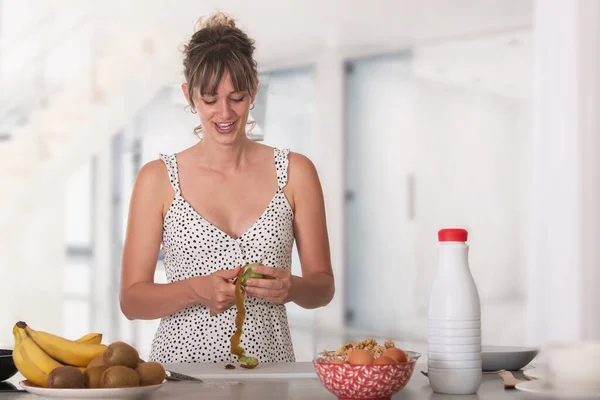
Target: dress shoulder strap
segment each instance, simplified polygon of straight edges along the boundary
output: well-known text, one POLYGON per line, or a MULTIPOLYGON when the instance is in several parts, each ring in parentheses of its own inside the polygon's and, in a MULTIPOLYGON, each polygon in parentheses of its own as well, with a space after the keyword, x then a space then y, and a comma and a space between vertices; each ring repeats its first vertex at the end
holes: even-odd
POLYGON ((274 148, 274 155, 277 174, 278 184, 279 189, 283 189, 287 185, 288 177, 288 167, 289 161, 288 159, 289 149, 280 149, 274 148))
POLYGON ((160 153, 160 159, 162 159, 166 166, 168 171, 170 183, 173 188, 176 197, 181 197, 180 185, 179 187, 178 169, 176 155, 172 154, 167 155, 160 153))

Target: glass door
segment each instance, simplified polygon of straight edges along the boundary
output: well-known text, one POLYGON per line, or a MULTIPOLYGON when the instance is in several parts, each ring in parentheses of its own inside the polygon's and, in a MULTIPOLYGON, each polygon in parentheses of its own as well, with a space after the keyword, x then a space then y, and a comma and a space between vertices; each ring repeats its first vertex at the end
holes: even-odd
POLYGON ((346 66, 346 206, 345 216, 347 237, 346 250, 347 263, 346 302, 347 307, 346 322, 350 327, 375 333, 395 332, 407 322, 414 310, 414 297, 415 263, 413 255, 414 215, 413 195, 415 182, 413 177, 415 144, 414 116, 415 88, 410 54, 395 55, 349 61, 346 66))

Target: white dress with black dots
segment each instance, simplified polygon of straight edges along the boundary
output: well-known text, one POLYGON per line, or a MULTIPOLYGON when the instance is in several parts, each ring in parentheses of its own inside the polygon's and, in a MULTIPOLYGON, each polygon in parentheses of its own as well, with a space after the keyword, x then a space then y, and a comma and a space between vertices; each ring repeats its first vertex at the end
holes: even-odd
MULTIPOLYGON (((292 248, 294 240, 293 227, 293 212, 282 190, 287 183, 288 149, 274 149, 278 185, 278 189, 265 211, 241 237, 235 239, 207 221, 181 196, 176 155, 160 155, 168 170, 175 197, 166 214, 163 223, 163 239, 162 248, 165 255, 164 264, 168 283, 199 276, 205 276, 223 269, 230 269, 254 262, 261 262, 266 265, 291 271, 292 248)), ((161 319, 151 347, 150 360, 167 363, 237 362, 237 357, 230 355, 230 338, 235 330, 235 318, 237 311, 235 306, 212 318, 209 309, 202 305, 194 305, 161 319)), ((247 355, 257 358, 261 362, 294 362, 295 358, 285 306, 248 296, 245 300, 246 312, 241 343, 247 355)))

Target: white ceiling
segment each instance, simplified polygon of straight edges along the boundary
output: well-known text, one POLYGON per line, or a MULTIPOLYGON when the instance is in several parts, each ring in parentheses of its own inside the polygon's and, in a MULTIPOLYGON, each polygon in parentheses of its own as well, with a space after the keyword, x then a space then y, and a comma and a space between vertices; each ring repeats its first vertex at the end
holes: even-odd
POLYGON ((174 0, 169 5, 163 0, 133 0, 117 3, 113 0, 93 5, 113 27, 113 34, 122 34, 124 29, 138 24, 141 29, 158 29, 168 31, 181 39, 180 43, 173 43, 173 54, 178 56, 178 48, 192 32, 198 17, 219 9, 232 15, 257 43, 256 55, 262 70, 312 62, 323 52, 329 51, 335 45, 342 55, 353 57, 396 51, 410 48, 414 50, 416 74, 423 78, 512 97, 527 97, 530 93, 532 0, 372 0, 368 1, 320 0, 216 0, 174 0))
POLYGON ((333 43, 348 51, 353 49, 394 48, 419 44, 431 44, 458 38, 473 38, 494 33, 500 33, 531 26, 532 16, 532 0, 372 0, 368 1, 346 0, 207 0, 132 0, 117 2, 111 0, 90 4, 97 9, 101 6, 106 18, 128 22, 120 28, 138 24, 177 32, 184 37, 190 34, 198 17, 219 9, 233 15, 257 42, 257 55, 262 63, 277 62, 284 58, 296 58, 313 54, 333 43))
MULTIPOLYGON (((219 9, 232 15, 257 43, 256 58, 263 72, 277 67, 312 63, 324 53, 336 51, 347 58, 408 50, 413 50, 416 74, 423 78, 509 96, 526 96, 530 85, 532 0, 373 0, 360 2, 355 0, 24 0, 0 0, 0 111, 8 104, 13 106, 17 94, 26 93, 28 87, 36 91, 29 99, 41 98, 37 78, 47 73, 45 64, 25 61, 24 66, 37 68, 41 71, 8 68, 19 58, 37 57, 41 51, 60 53, 58 69, 63 75, 63 83, 69 86, 62 95, 43 105, 21 130, 57 139, 53 148, 62 148, 66 131, 77 139, 78 119, 97 111, 97 93, 105 93, 113 100, 102 103, 113 124, 131 116, 137 104, 130 104, 123 99, 140 97, 136 90, 156 93, 156 85, 179 78, 181 47, 193 32, 197 18, 219 9), (100 30, 94 48, 101 56, 90 72, 91 50, 85 38, 89 26, 100 30), (68 38, 82 39, 81 49, 62 48, 56 37, 61 28, 68 31, 68 38), (79 33, 64 27, 78 18, 81 14, 91 15, 79 33), (136 73, 136 89, 123 93, 130 85, 121 80, 130 78, 136 73), (87 92, 91 75, 101 90, 87 92), (50 29, 40 23, 55 16, 50 29), (103 55, 103 43, 110 44, 103 55)), ((33 176, 37 164, 28 165, 28 160, 42 159, 21 131, 21 147, 12 139, 13 147, 3 146, 3 163, 33 176)), ((98 126, 91 117, 87 132, 106 131, 107 121, 98 126)), ((84 138, 71 146, 86 144, 84 138)), ((7 181, 5 186, 10 188, 13 182, 7 181)))
POLYGON ((531 30, 523 29, 512 32, 429 46, 416 46, 415 51, 414 69, 417 76, 430 80, 487 92, 507 97, 520 98, 528 98, 531 94, 531 80, 533 48, 531 30))
POLYGON ((334 46, 343 55, 354 57, 408 49, 414 49, 416 74, 424 78, 516 97, 527 96, 529 92, 532 48, 531 43, 532 0, 256 0, 34 0, 3 0, 0 12, 0 78, 9 79, 11 85, 19 85, 12 76, 2 76, 3 65, 10 62, 12 55, 2 51, 7 48, 31 52, 37 47, 52 48, 52 43, 35 46, 17 46, 25 32, 30 37, 44 39, 45 29, 38 24, 50 12, 64 20, 82 13, 90 13, 103 31, 104 41, 108 42, 108 36, 119 38, 153 32, 164 32, 164 45, 173 47, 164 54, 179 58, 182 45, 193 31, 197 18, 219 9, 232 15, 257 43, 256 57, 263 71, 283 66, 310 63, 334 46))

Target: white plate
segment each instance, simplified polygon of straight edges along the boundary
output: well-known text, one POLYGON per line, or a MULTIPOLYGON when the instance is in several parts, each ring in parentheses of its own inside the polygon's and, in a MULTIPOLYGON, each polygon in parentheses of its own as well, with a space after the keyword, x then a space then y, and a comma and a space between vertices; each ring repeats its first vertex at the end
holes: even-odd
POLYGON ((166 382, 166 380, 158 385, 124 388, 90 389, 67 389, 43 388, 29 385, 24 381, 19 382, 20 386, 28 392, 38 396, 50 398, 77 399, 101 398, 104 399, 127 399, 140 397, 140 396, 160 389, 166 382))
POLYGON ((482 346, 482 351, 483 371, 493 371, 504 370, 513 371, 520 370, 532 361, 538 353, 538 349, 529 347, 497 346, 482 346))
POLYGON ((553 398, 576 399, 592 399, 600 397, 600 392, 596 393, 582 393, 572 392, 566 393, 562 392, 558 392, 554 390, 546 383, 542 380, 533 380, 519 383, 514 387, 517 389, 526 392, 542 395, 547 398, 553 398))
POLYGON ((544 379, 545 375, 542 369, 536 368, 533 368, 525 370, 524 369, 523 373, 527 378, 536 380, 539 379, 544 379))

